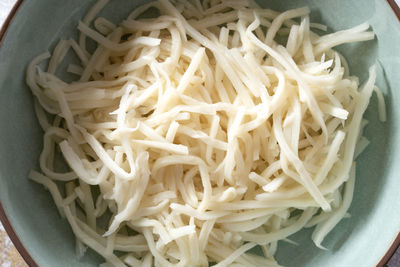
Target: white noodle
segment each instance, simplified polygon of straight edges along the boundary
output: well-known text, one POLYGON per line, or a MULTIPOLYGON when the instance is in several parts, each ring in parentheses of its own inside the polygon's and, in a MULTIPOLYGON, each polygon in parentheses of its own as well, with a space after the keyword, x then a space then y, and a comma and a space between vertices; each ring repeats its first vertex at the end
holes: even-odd
POLYGON ((97 15, 108 1, 99 0, 77 26, 80 32, 79 43, 71 39, 60 41, 53 52, 37 56, 27 68, 26 81, 35 97, 35 109, 39 122, 45 133, 43 149, 39 160, 42 174, 32 171, 29 177, 49 190, 61 215, 66 217, 76 237, 76 251, 80 258, 88 246, 106 259, 106 266, 206 266, 213 261, 219 266, 279 266, 272 258, 280 240, 290 242, 287 237, 305 227, 317 226, 311 238, 319 248, 324 238, 346 214, 352 199, 355 176, 355 159, 370 143, 362 135, 363 115, 373 91, 377 93, 379 120, 386 121, 386 110, 383 94, 375 85, 376 69, 371 67, 369 79, 359 90, 358 78, 350 76, 346 60, 331 48, 342 43, 374 39, 367 23, 339 32, 318 36, 312 29, 326 31, 326 25, 310 22, 309 9, 305 7, 286 11, 282 13, 260 8, 251 0, 204 0, 178 1, 160 0, 137 8, 119 26, 97 15), (54 75, 70 48, 77 56, 81 64, 69 64, 67 71, 81 77, 78 82, 66 83, 54 75), (58 148, 71 170, 60 174, 54 161, 58 148), (141 14, 152 8, 159 9, 160 17, 140 19, 141 14), (92 55, 87 51, 86 36, 98 44, 92 55), (259 244, 266 258, 246 252, 259 244), (109 226, 102 228, 99 220, 106 215, 112 215, 109 226), (39 64, 50 57, 47 70, 43 72, 39 64), (276 41, 277 37, 286 38, 284 47, 276 41), (61 193, 60 186, 65 186, 65 195, 61 193), (54 115, 52 123, 47 113, 54 115))

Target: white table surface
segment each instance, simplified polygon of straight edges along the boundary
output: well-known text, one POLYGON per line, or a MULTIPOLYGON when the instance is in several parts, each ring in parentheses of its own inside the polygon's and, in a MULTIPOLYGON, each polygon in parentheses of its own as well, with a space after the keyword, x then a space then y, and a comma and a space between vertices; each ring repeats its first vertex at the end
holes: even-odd
MULTIPOLYGON (((7 236, 4 231, 3 227, 0 222, 0 263, 1 267, 18 266, 26 266, 26 264, 22 261, 21 257, 17 254, 15 249, 12 245, 12 243, 7 236)), ((0 28, 3 23, 15 2, 17 0, 0 0, 0 28)), ((400 247, 394 256, 389 263, 387 267, 400 267, 400 247)), ((400 7, 400 0, 395 0, 395 1, 400 7)))
POLYGON ((17 0, 0 0, 0 26, 1 26, 6 18, 12 7, 16 1, 17 0))

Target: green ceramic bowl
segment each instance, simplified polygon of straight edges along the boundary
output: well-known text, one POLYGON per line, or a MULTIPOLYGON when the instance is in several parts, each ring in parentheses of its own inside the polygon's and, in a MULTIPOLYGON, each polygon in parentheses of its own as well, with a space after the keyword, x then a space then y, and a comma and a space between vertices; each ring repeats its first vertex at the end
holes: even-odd
MULTIPOLYGON (((396 103, 400 103, 400 24, 389 4, 382 0, 337 0, 333 1, 313 0, 266 0, 260 1, 263 6, 279 10, 308 5, 312 10, 312 21, 325 23, 332 30, 344 29, 368 21, 378 37, 373 41, 342 46, 338 49, 348 58, 352 72, 363 80, 366 80, 368 67, 376 62, 379 64, 377 85, 383 90, 387 105, 388 119, 387 123, 380 123, 377 118, 376 101, 375 97, 365 115, 370 122, 366 129, 366 135, 371 140, 371 144, 358 160, 356 188, 353 202, 350 211, 352 217, 344 220, 327 236, 324 245, 330 250, 324 251, 316 248, 310 240, 311 231, 304 230, 291 237, 299 246, 281 243, 277 255, 278 262, 287 266, 373 266, 379 262, 390 246, 400 229, 400 109, 396 107, 396 103)), ((42 133, 34 114, 32 96, 25 82, 25 70, 28 63, 34 56, 48 49, 52 49, 59 37, 74 37, 78 34, 75 29, 78 21, 94 1, 71 0, 65 1, 43 0, 23 1, 5 33, 0 50, 0 214, 7 230, 25 258, 31 265, 50 266, 94 266, 101 262, 101 258, 90 252, 78 262, 75 253, 73 234, 68 225, 58 214, 49 193, 42 187, 28 180, 27 175, 30 169, 38 169, 38 158, 42 145, 42 133)), ((130 10, 147 1, 139 0, 113 0, 103 15, 116 23, 128 15, 130 10)))

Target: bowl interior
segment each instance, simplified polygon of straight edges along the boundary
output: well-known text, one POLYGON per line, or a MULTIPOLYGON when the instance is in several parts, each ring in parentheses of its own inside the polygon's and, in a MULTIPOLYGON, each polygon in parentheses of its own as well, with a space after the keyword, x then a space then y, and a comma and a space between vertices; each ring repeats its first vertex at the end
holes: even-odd
MULTIPOLYGON (((311 16, 312 22, 320 22, 328 25, 330 31, 348 28, 368 20, 377 36, 374 41, 340 46, 338 50, 344 54, 348 60, 352 73, 358 76, 363 81, 368 77, 368 67, 377 62, 378 77, 377 84, 384 93, 387 106, 388 120, 385 124, 378 121, 376 98, 374 96, 365 116, 370 122, 366 129, 366 135, 372 143, 357 161, 357 177, 354 198, 350 211, 352 217, 344 220, 328 235, 323 244, 330 250, 324 251, 316 248, 311 241, 311 230, 303 230, 290 238, 300 244, 297 246, 281 242, 276 256, 279 263, 288 266, 355 266, 361 264, 365 266, 374 266, 383 255, 400 228, 400 209, 396 208, 400 206, 400 179, 397 178, 400 168, 396 162, 400 162, 399 109, 395 109, 394 104, 398 102, 399 94, 396 89, 400 87, 399 71, 400 67, 400 50, 396 48, 396 44, 400 44, 400 25, 386 1, 367 0, 363 1, 274 0, 264 1, 260 0, 262 6, 282 11, 291 8, 308 5, 312 11, 311 16)), ((27 175, 30 169, 38 169, 38 158, 42 145, 42 134, 33 111, 32 95, 25 83, 25 69, 30 60, 38 54, 52 49, 59 38, 75 38, 77 34, 76 28, 78 21, 94 2, 76 0, 62 1, 40 0, 25 1, 13 20, 0 49, 0 200, 14 229, 33 258, 41 266, 94 266, 101 262, 101 258, 91 252, 78 261, 75 255, 75 244, 72 232, 66 222, 58 214, 49 193, 42 187, 28 180, 27 175)), ((114 0, 110 2, 101 15, 117 23, 127 16, 134 7, 147 1, 142 0, 135 1, 114 0)))

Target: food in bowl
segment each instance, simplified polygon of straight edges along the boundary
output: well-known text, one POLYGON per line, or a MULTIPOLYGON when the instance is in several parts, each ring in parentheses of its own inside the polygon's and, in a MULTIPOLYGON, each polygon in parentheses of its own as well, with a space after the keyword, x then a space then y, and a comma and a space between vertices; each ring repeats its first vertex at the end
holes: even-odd
POLYGON ((99 0, 78 25, 80 40, 61 40, 53 52, 40 55, 32 61, 27 70, 27 82, 36 98, 36 109, 39 121, 44 131, 44 147, 40 159, 40 172, 31 171, 30 178, 48 188, 60 212, 68 221, 77 239, 77 250, 80 257, 89 246, 113 266, 171 266, 206 266, 213 261, 218 266, 277 266, 273 258, 279 240, 289 241, 289 236, 305 227, 316 226, 312 238, 317 246, 322 247, 322 239, 346 215, 352 199, 355 176, 355 158, 369 143, 361 134, 365 122, 362 117, 373 91, 376 91, 381 104, 380 117, 385 120, 383 96, 375 85, 375 68, 371 67, 368 80, 360 87, 357 77, 350 76, 346 61, 333 47, 348 42, 373 40, 374 36, 366 23, 348 30, 319 35, 314 31, 325 32, 326 26, 310 22, 308 8, 293 9, 282 13, 260 8, 252 1, 176 1, 160 0, 137 8, 118 26, 96 15, 108 2, 99 0), (74 50, 80 64, 70 63, 67 71, 77 76, 75 81, 65 82, 54 74, 69 50, 74 50), (71 170, 61 173, 54 165, 59 152, 71 170), (248 251, 257 246, 261 248, 263 258, 248 251), (140 17, 150 10, 160 13, 150 18, 140 17), (38 64, 49 58, 47 69, 43 70, 38 64), (95 41, 98 45, 92 52, 88 39, 95 41))

